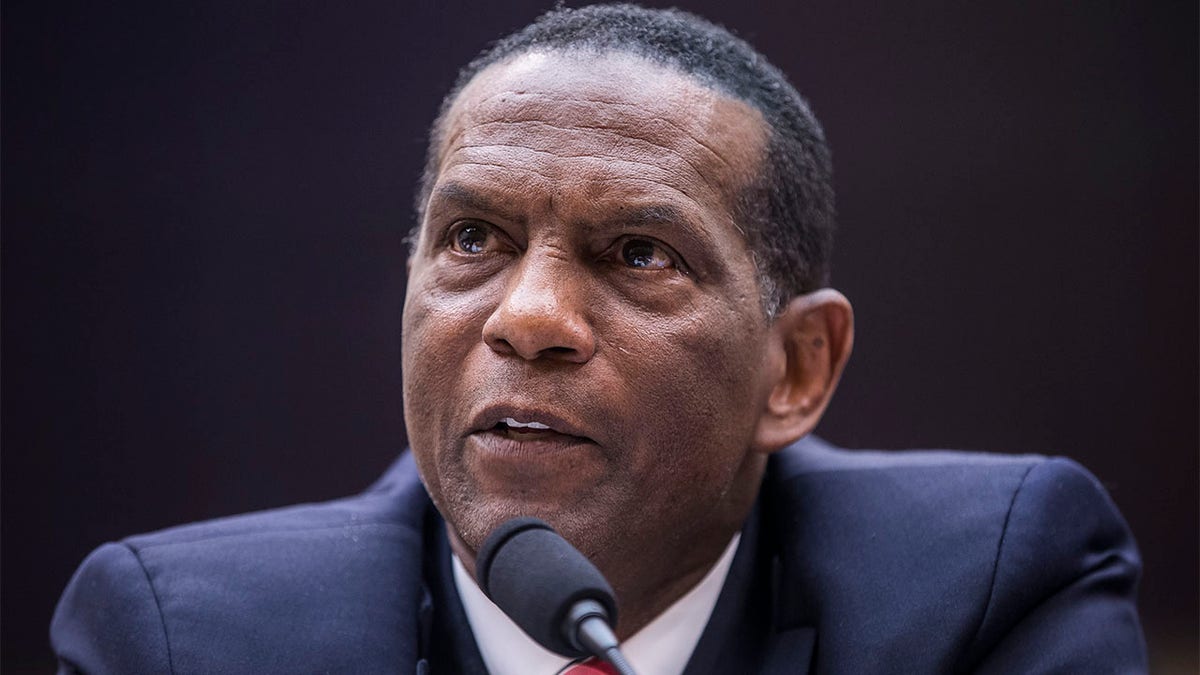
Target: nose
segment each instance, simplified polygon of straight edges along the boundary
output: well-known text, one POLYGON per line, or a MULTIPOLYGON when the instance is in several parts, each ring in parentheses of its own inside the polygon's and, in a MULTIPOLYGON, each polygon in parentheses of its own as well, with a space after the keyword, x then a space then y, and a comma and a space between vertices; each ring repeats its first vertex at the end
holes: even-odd
POLYGON ((505 289, 505 294, 483 326, 483 339, 495 353, 518 356, 526 360, 546 359, 574 363, 585 363, 595 354, 596 343, 592 327, 586 315, 584 292, 576 270, 572 270, 570 261, 529 250, 505 289))

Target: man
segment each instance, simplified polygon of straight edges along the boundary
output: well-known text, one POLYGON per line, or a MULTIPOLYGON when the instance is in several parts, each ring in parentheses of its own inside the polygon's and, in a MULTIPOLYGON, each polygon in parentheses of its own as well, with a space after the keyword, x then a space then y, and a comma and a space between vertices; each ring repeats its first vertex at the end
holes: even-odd
POLYGON ((811 437, 849 355, 853 332, 850 305, 827 284, 833 213, 828 154, 818 123, 784 77, 742 41, 689 14, 615 6, 554 11, 488 50, 464 70, 433 127, 411 246, 403 339, 405 414, 412 449, 368 493, 345 500, 197 524, 105 545, 88 558, 63 595, 51 630, 63 668, 95 672, 321 672, 556 673, 568 662, 534 645, 482 595, 472 579, 476 555, 490 530, 513 516, 532 515, 547 520, 601 569, 616 590, 626 654, 640 673, 843 672, 1136 672, 1144 669, 1144 651, 1133 599, 1140 565, 1128 530, 1094 479, 1068 460, 937 453, 845 453, 811 437))

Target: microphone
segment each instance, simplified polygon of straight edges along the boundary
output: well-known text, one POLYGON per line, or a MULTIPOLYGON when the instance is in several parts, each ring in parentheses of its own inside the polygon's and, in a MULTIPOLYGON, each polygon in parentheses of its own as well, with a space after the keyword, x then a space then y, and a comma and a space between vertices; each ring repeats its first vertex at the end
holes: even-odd
POLYGON ((623 675, 636 675, 619 650, 617 640, 611 626, 616 623, 617 609, 613 590, 595 565, 543 521, 535 518, 521 517, 511 519, 500 525, 487 537, 476 559, 476 577, 483 592, 524 631, 545 648, 567 657, 596 656, 608 661, 623 675))

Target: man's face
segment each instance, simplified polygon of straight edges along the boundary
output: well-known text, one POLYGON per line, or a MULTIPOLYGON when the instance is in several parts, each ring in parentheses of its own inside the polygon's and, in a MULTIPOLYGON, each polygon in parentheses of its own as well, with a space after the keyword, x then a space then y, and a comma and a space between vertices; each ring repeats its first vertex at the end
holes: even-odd
POLYGON ((440 164, 410 269, 403 325, 404 398, 407 427, 422 478, 439 509, 468 548, 476 551, 492 527, 515 515, 542 516, 609 573, 631 555, 652 564, 657 555, 678 565, 699 536, 737 526, 760 480, 764 456, 754 444, 754 430, 770 390, 765 366, 768 323, 763 315, 754 261, 734 216, 734 199, 757 169, 767 138, 758 112, 680 75, 631 56, 575 57, 531 53, 483 72, 464 90, 448 115, 440 164))

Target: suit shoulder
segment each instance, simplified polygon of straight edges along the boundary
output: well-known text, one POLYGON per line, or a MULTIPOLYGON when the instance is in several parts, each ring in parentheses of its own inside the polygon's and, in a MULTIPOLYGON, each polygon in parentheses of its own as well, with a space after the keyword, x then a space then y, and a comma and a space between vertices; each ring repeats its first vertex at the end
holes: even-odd
POLYGON ((785 478, 801 474, 826 472, 939 470, 949 468, 976 469, 984 471, 1024 471, 1051 458, 1036 454, 1006 454, 938 449, 908 450, 850 450, 836 447, 818 438, 809 436, 781 451, 775 458, 775 470, 785 478))
POLYGON ((64 668, 92 672, 172 672, 171 658, 159 602, 145 570, 133 549, 125 545, 110 543, 102 546, 89 555, 69 583, 55 610, 51 625, 51 643, 64 668))
POLYGON ((331 501, 301 504, 189 523, 125 538, 122 542, 136 551, 169 546, 182 547, 229 539, 229 545, 235 545, 236 541, 265 537, 277 537, 307 533, 311 536, 330 535, 357 530, 395 528, 420 533, 428 498, 415 475, 411 460, 404 457, 378 482, 364 493, 331 501))
POLYGON ((1014 515, 1023 522, 1049 526, 1066 521, 1078 522, 1082 514, 1064 519, 1065 509, 1078 509, 1102 518, 1123 523, 1103 486, 1088 470, 1070 458, 1032 454, 1006 454, 944 450, 915 450, 891 451, 842 449, 811 437, 782 451, 772 459, 770 478, 785 494, 803 484, 806 490, 820 492, 820 485, 829 483, 846 492, 841 500, 859 509, 874 501, 890 513, 902 517, 907 506, 923 510, 931 504, 955 505, 939 521, 979 508, 1007 517, 1014 515), (849 498, 861 491, 858 499, 849 498))
POLYGON ((393 636, 410 634, 420 598, 425 518, 431 505, 414 472, 404 469, 359 496, 322 503, 300 505, 179 526, 103 545, 84 562, 64 593, 51 633, 62 662, 88 672, 168 672, 164 659, 176 670, 191 672, 335 672, 386 672, 415 659, 414 645, 396 641, 393 636), (127 659, 139 667, 107 668, 105 658, 127 659), (104 637, 114 631, 128 639, 125 643, 104 637), (378 645, 376 650, 363 651, 362 644, 378 645))
MULTIPOLYGON (((951 672, 968 663, 978 667, 1023 619, 1080 579, 1099 579, 1120 590, 1093 617, 1117 617, 1132 629, 1119 634, 1137 636, 1131 599, 1138 572, 1137 554, 1126 526, 1097 480, 1074 460, 1036 455, 1002 455, 945 451, 878 452, 841 450, 814 439, 788 448, 773 459, 766 492, 784 560, 798 580, 796 595, 825 625, 872 626, 879 631, 878 650, 914 664, 912 672, 951 672), (915 652, 911 638, 913 634, 927 636, 915 652), (940 655, 937 662, 921 662, 932 654, 940 655), (1102 560, 1103 573, 1091 577, 1102 560)), ((825 655, 835 662, 855 662, 856 640, 826 644, 825 655)), ((1097 594, 1063 611, 1077 617, 1097 594)), ((1026 672, 1022 667, 998 672, 1026 672)))
POLYGON ((1014 496, 997 549, 987 601, 974 636, 960 663, 961 669, 976 672, 1028 672, 1050 670, 1065 672, 1146 672, 1145 645, 1136 608, 1136 595, 1142 564, 1131 532, 1111 499, 1095 477, 1077 463, 1063 458, 1052 458, 1030 467, 1014 496))
POLYGON ((394 527, 412 527, 405 519, 360 496, 326 502, 302 504, 199 521, 126 537, 122 542, 137 551, 166 546, 184 546, 225 539, 234 540, 253 537, 334 531, 349 528, 394 527))
POLYGON ((1052 473, 1077 469, 1074 463, 1033 455, 1001 455, 938 450, 904 451, 842 450, 815 439, 807 439, 772 456, 765 487, 773 511, 784 515, 790 524, 784 530, 802 533, 805 538, 820 537, 824 547, 843 541, 846 546, 868 545, 869 550, 904 552, 923 543, 930 547, 927 553, 950 552, 970 541, 978 547, 981 561, 994 554, 1015 498, 1029 474, 1038 466, 1049 465, 1052 473))
POLYGON ((1010 525, 1019 525, 1023 531, 1055 531, 1085 523, 1109 523, 1122 529, 1126 526, 1099 481, 1079 463, 1066 458, 1030 454, 1016 455, 938 450, 896 451, 843 450, 816 439, 790 447, 773 458, 768 477, 768 491, 784 510, 815 521, 809 525, 819 530, 832 523, 831 535, 852 535, 857 531, 841 528, 845 518, 868 521, 897 533, 913 528, 924 538, 961 529, 977 534, 990 531, 995 535, 981 540, 995 544, 1010 525))

